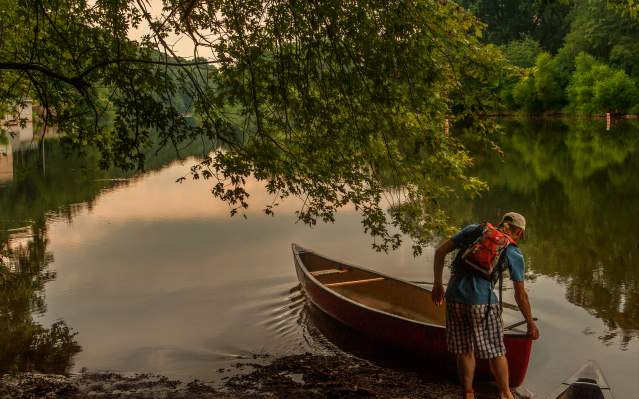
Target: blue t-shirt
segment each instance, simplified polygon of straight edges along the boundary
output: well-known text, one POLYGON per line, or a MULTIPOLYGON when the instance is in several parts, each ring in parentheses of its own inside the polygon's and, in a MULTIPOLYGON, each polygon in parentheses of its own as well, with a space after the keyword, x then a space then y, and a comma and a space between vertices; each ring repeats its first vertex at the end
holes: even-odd
MULTIPOLYGON (((498 301, 496 296, 492 289, 490 281, 474 273, 461 270, 455 270, 458 266, 453 263, 452 272, 446 292, 446 300, 450 302, 469 304, 488 304, 490 299, 490 303, 497 303, 498 301)), ((511 280, 516 281, 523 281, 525 268, 524 259, 523 254, 517 246, 511 244, 504 251, 501 256, 505 256, 505 260, 508 267, 511 280)), ((470 245, 481 233, 481 225, 477 224, 472 224, 467 226, 456 234, 451 238, 457 248, 464 248, 470 245)))

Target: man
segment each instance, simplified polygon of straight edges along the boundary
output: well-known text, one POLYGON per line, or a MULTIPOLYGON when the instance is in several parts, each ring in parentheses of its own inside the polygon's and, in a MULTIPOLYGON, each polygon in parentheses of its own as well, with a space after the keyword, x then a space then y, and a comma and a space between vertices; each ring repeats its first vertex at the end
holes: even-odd
MULTIPOLYGON (((494 283, 463 264, 459 253, 452 265, 452 272, 445 295, 446 299, 447 341, 448 350, 456 355, 458 373, 465 392, 465 399, 474 399, 474 393, 472 385, 475 367, 475 357, 489 359, 489 364, 500 392, 500 398, 509 399, 514 398, 508 386, 509 377, 503 335, 503 329, 500 306, 493 290, 494 283)), ((508 267, 514 286, 516 302, 527 323, 528 335, 533 339, 538 339, 539 332, 532 316, 530 304, 524 286, 524 257, 516 243, 523 237, 526 224, 525 218, 520 213, 510 212, 504 215, 498 229, 509 236, 513 241, 500 254, 499 262, 508 267)), ((434 284, 431 297, 438 307, 444 302, 444 291, 442 280, 445 255, 456 249, 465 249, 482 235, 483 225, 475 224, 466 227, 436 249, 434 261, 434 284)))

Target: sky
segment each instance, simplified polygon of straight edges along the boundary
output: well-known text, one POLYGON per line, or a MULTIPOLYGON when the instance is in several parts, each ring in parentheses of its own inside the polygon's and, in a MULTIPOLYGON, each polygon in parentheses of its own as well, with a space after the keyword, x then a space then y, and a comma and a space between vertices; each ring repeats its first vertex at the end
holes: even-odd
MULTIPOLYGON (((166 41, 172 49, 176 55, 186 58, 193 58, 194 54, 195 46, 192 39, 188 35, 180 34, 182 35, 171 34, 167 37, 166 41)), ((156 19, 162 20, 167 13, 162 11, 162 0, 145 0, 146 5, 152 16, 156 19)), ((129 31, 128 37, 132 40, 140 41, 143 36, 151 32, 147 22, 143 21, 137 28, 131 28, 129 31)), ((197 50, 197 57, 212 58, 212 52, 205 48, 199 46, 197 50)))

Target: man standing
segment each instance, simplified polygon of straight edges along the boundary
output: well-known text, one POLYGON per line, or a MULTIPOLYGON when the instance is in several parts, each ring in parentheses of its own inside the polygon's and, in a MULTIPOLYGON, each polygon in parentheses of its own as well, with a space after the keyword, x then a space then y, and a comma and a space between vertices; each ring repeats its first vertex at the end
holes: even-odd
MULTIPOLYGON (((432 297, 435 304, 440 306, 444 301, 444 291, 442 280, 445 255, 456 249, 460 250, 452 265, 451 277, 445 294, 446 300, 446 330, 448 350, 457 356, 457 367, 460 380, 464 388, 466 399, 474 399, 473 380, 475 368, 475 356, 481 359, 488 359, 490 367, 500 392, 500 398, 509 399, 514 398, 508 386, 509 375, 503 336, 503 328, 500 305, 493 291, 494 282, 463 264, 462 253, 481 236, 485 225, 473 224, 466 227, 437 248, 434 259, 434 282, 432 297)), ((527 323, 528 335, 533 339, 539 338, 539 332, 532 316, 530 304, 524 286, 524 256, 516 244, 524 235, 526 220, 520 213, 510 212, 504 215, 498 229, 512 239, 511 244, 505 247, 499 256, 499 263, 508 267, 514 286, 516 302, 527 323)))

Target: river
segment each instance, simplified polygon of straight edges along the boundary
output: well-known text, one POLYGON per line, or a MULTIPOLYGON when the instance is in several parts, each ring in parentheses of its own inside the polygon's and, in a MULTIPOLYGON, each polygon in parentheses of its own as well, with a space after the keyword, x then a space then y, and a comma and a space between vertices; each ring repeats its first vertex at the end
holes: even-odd
MULTIPOLYGON (((249 182, 251 205, 246 218, 230 217, 228 207, 213 199, 206 182, 188 180, 178 185, 176 178, 187 174, 193 158, 180 161, 164 151, 151 161, 148 172, 133 175, 97 169, 97 156, 90 152, 81 159, 66 154, 57 140, 47 140, 44 149, 3 143, 12 160, 0 162, 0 241, 3 264, 12 271, 2 273, 0 348, 0 368, 4 371, 34 369, 53 372, 82 369, 161 373, 172 377, 218 380, 236 363, 252 361, 261 354, 332 353, 344 350, 365 353, 356 341, 362 339, 314 314, 297 288, 290 247, 292 241, 326 255, 411 280, 429 280, 432 275, 432 247, 415 259, 408 246, 386 255, 373 251, 355 212, 346 208, 333 223, 309 228, 295 221, 294 212, 301 204, 293 199, 282 204, 272 218, 259 210, 271 200, 259 183, 249 182)), ((456 224, 496 220, 503 211, 518 210, 528 218, 527 238, 521 245, 527 264, 527 287, 542 336, 535 344, 525 386, 542 398, 590 358, 599 363, 617 398, 634 398, 639 389, 639 271, 639 253, 639 123, 618 121, 609 132, 602 121, 506 121, 501 144, 505 156, 478 159, 472 171, 490 184, 490 190, 477 199, 455 198, 447 206, 456 224)), ((196 156, 201 149, 194 148, 187 155, 196 156)))

